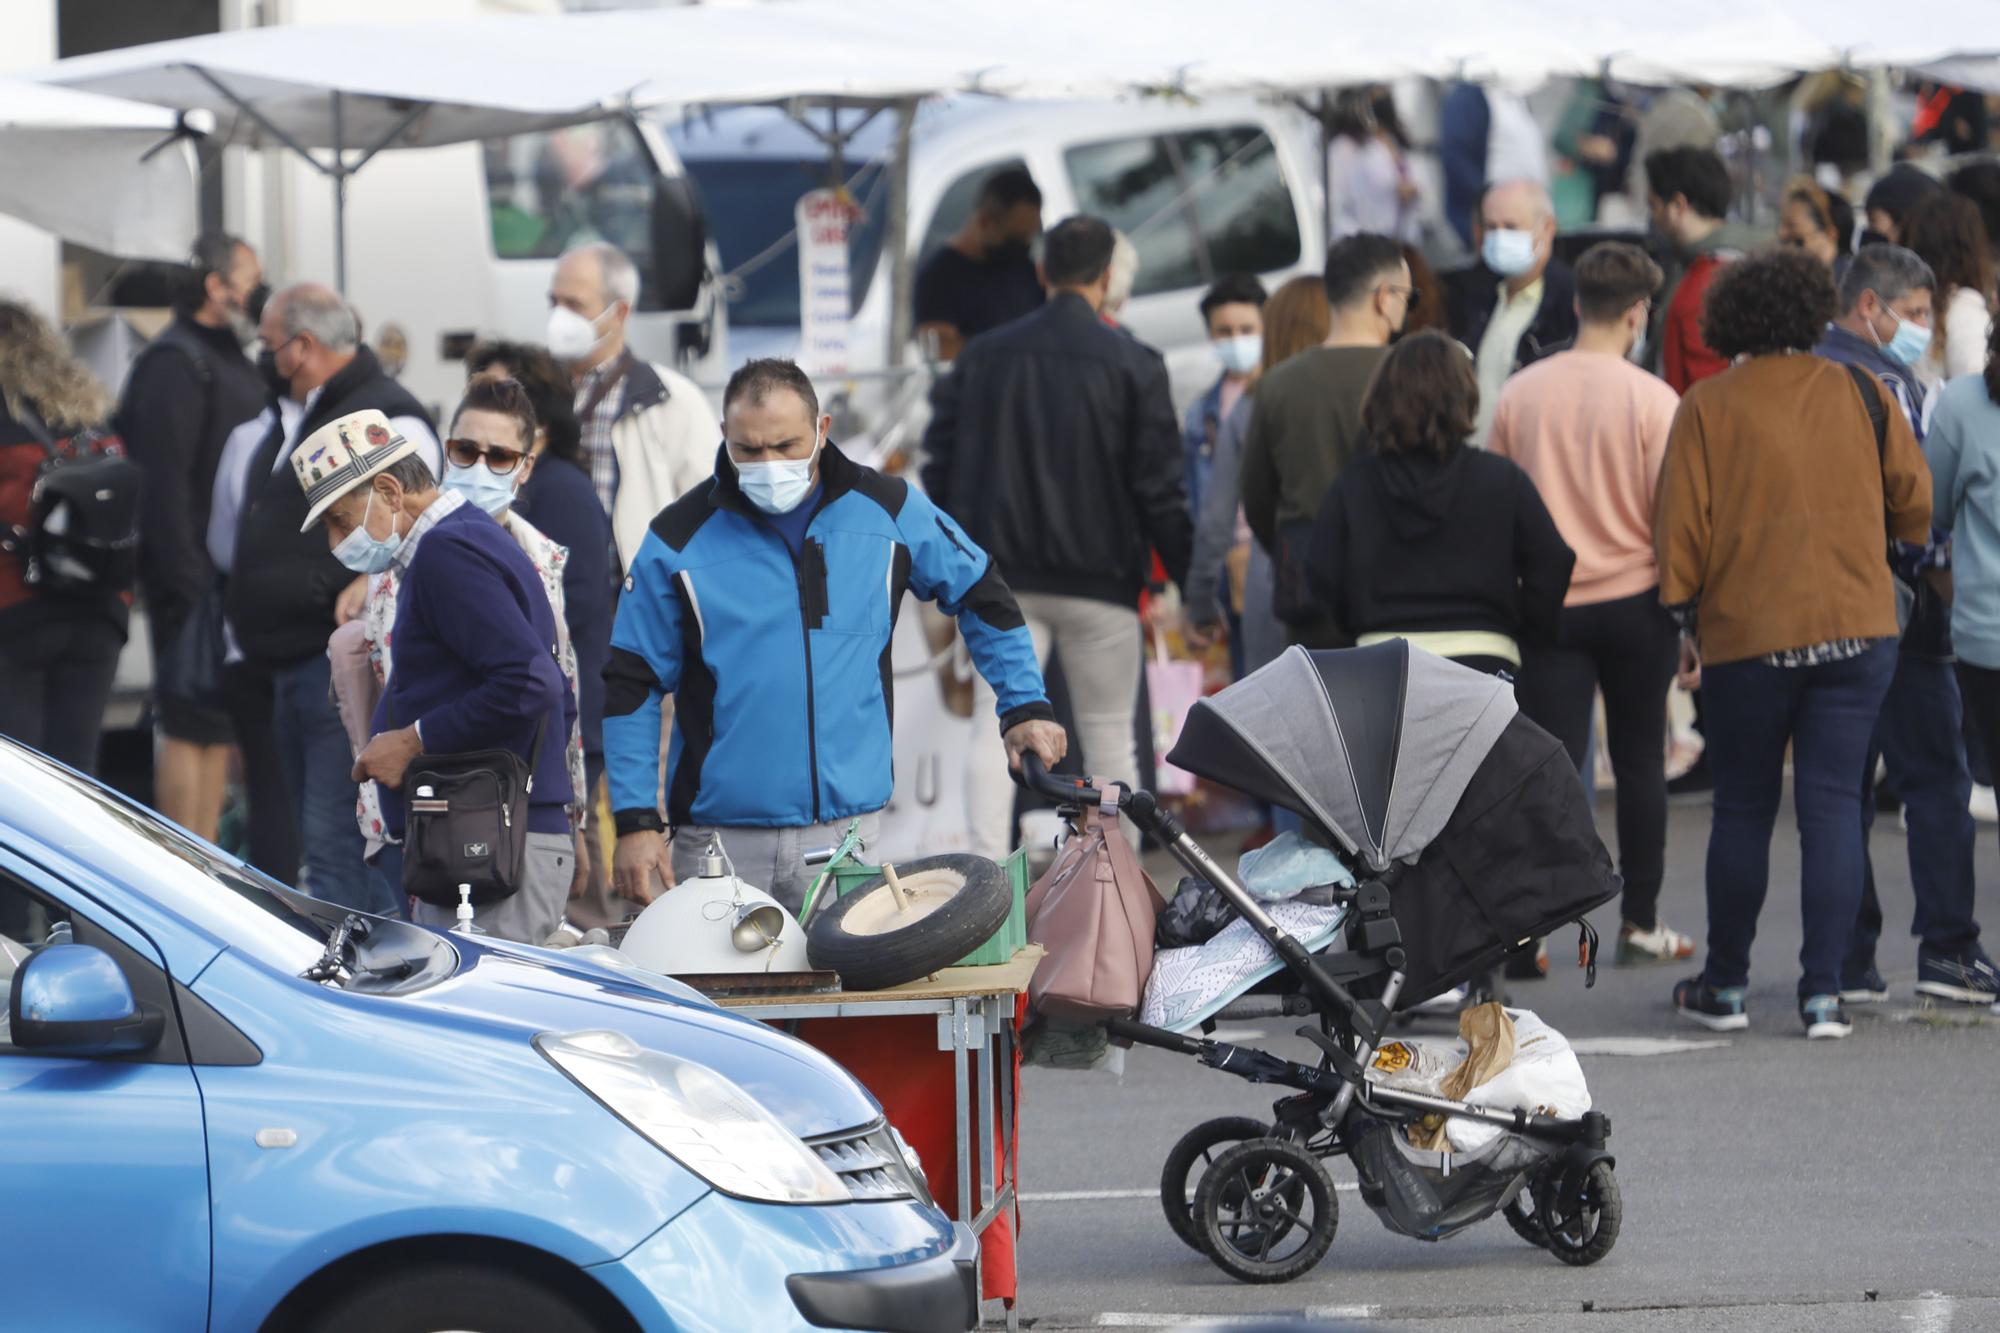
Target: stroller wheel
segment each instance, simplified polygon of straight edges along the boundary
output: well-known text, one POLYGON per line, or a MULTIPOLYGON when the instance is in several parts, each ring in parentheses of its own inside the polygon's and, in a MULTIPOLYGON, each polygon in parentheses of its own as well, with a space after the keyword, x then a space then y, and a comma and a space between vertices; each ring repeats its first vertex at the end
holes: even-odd
POLYGON ((1215 1160, 1197 1190, 1194 1213, 1206 1253, 1217 1266, 1242 1282, 1261 1283, 1288 1282, 1314 1267, 1333 1243, 1338 1221, 1336 1197, 1331 1182, 1320 1162, 1299 1143, 1262 1137, 1237 1144, 1215 1160))
POLYGON ((1189 1203, 1200 1181, 1221 1151, 1231 1144, 1267 1136, 1271 1130, 1262 1122, 1250 1117, 1222 1117, 1203 1122, 1181 1136, 1164 1161, 1160 1186, 1161 1204, 1171 1230, 1188 1246, 1199 1251, 1203 1248, 1189 1203))
POLYGON ((1598 1262, 1614 1248, 1622 1220, 1622 1197, 1611 1165, 1600 1161, 1590 1167, 1581 1180, 1552 1171, 1543 1175, 1535 1184, 1535 1214, 1545 1233, 1544 1244, 1555 1257, 1570 1266, 1587 1266, 1598 1262))
POLYGON ((1547 1247, 1549 1243, 1540 1215, 1535 1209, 1533 1199, 1533 1182, 1522 1188, 1502 1211, 1510 1226, 1520 1238, 1537 1247, 1547 1247))

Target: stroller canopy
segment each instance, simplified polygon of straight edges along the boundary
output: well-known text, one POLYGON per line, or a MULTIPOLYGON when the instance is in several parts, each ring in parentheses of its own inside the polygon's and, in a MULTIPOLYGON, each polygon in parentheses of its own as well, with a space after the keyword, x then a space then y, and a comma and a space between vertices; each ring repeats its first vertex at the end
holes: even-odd
POLYGON ((1419 854, 1443 828, 1471 778, 1517 712, 1512 689, 1503 681, 1444 660, 1398 639, 1364 648, 1320 652, 1294 646, 1265 667, 1193 706, 1168 761, 1178 767, 1299 813, 1377 871, 1419 854))

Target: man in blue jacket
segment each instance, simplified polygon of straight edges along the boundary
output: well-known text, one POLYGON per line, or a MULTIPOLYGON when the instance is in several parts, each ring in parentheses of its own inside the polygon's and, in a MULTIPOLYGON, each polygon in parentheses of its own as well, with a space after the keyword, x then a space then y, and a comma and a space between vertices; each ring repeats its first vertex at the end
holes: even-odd
MULTIPOLYGON (((1917 992, 1967 1003, 1990 1003, 2000 992, 2000 977, 1982 947, 1974 912, 1976 827, 1968 809, 1970 779, 1962 738, 1962 703, 1953 669, 1949 606, 1934 585, 1934 572, 1949 569, 1949 536, 1935 525, 1925 547, 1895 544, 1892 560, 1901 595, 1908 590, 1910 607, 1894 677, 1880 713, 1862 780, 1864 849, 1875 816, 1874 781, 1879 754, 1889 786, 1902 801, 1908 822, 1907 854, 1917 909, 1911 932, 1919 937, 1917 992)), ((1929 424, 1924 391, 1912 368, 1929 346, 1936 280, 1929 266, 1912 251, 1893 245, 1870 245, 1857 253, 1840 286, 1841 312, 1814 351, 1820 356, 1868 371, 1880 386, 1878 410, 1903 412, 1921 444, 1929 424)), ((1849 1004, 1883 1001, 1889 995, 1875 956, 1884 921, 1870 861, 1866 859, 1863 898, 1842 975, 1842 999, 1849 1004)))
MULTIPOLYGON (((307 438, 292 455, 293 470, 310 506, 305 527, 323 524, 334 556, 356 574, 373 577, 399 565, 401 574, 393 633, 393 666, 374 714, 371 739, 354 762, 353 779, 377 781, 387 833, 400 840, 406 823, 401 789, 408 766, 419 756, 510 748, 533 764, 524 879, 514 895, 478 910, 478 926, 500 938, 538 944, 556 928, 576 878, 577 846, 573 838, 566 747, 577 705, 558 664, 556 620, 539 575, 514 539, 461 491, 440 491, 426 463, 383 413, 369 410, 338 418, 307 438)), ((452 925, 453 911, 418 903, 414 920, 440 929, 452 925)))
POLYGON ((1030 749, 1052 766, 1067 750, 1045 694, 1035 649, 1015 600, 989 558, 921 493, 848 459, 826 440, 831 425, 806 374, 788 360, 755 360, 735 372, 724 391, 724 441, 712 477, 658 514, 630 566, 612 635, 604 730, 607 771, 619 840, 613 866, 617 892, 643 904, 688 872, 712 833, 719 833, 738 874, 797 913, 809 878, 803 851, 838 842, 848 820, 861 816, 864 838, 893 790, 891 640, 906 589, 954 614, 977 669, 993 686, 1011 765, 1030 749), (676 701, 662 802, 659 754, 661 704, 670 693, 676 701), (670 864, 662 829, 675 831, 670 864))

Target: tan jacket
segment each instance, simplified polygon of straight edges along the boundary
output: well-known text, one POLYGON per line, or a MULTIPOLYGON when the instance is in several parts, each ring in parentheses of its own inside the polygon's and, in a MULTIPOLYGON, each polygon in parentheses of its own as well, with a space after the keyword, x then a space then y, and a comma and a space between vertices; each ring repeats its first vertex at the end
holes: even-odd
POLYGON ((1884 529, 1898 540, 1920 543, 1928 537, 1932 485, 1925 461, 1904 415, 1877 381, 1887 412, 1886 447, 1880 458, 1865 406, 1846 368, 1813 355, 1759 356, 1691 387, 1675 415, 1659 490, 1654 529, 1663 603, 1672 606, 1699 600, 1698 638, 1704 662, 1719 664, 1844 638, 1896 637, 1898 628, 1884 529))
POLYGON ((719 415, 711 408, 700 388, 691 380, 665 366, 637 360, 619 390, 625 397, 611 432, 619 479, 611 517, 614 537, 622 567, 629 569, 653 519, 676 499, 712 475, 722 438, 719 415))

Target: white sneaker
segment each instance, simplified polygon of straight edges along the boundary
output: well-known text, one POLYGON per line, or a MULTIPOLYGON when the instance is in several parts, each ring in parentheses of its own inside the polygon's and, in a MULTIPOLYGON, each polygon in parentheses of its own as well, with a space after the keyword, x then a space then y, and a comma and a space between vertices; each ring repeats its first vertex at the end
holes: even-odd
POLYGON ((1470 991, 1468 986, 1461 985, 1431 998, 1410 1008, 1409 1012, 1428 1014, 1455 1014, 1464 1008, 1469 997, 1470 991))
POLYGON ((2000 824, 2000 797, 1993 786, 1978 784, 1973 784, 1968 805, 1969 811, 1978 822, 1989 824, 2000 824))

